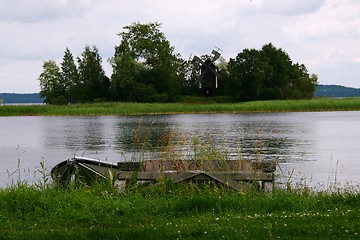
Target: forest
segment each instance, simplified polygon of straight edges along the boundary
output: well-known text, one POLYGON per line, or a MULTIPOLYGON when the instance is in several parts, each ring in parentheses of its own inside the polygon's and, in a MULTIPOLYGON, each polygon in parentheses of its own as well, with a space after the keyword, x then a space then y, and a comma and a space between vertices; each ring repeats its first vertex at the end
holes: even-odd
POLYGON ((314 96, 317 97, 333 97, 337 98, 352 97, 359 97, 360 95, 360 89, 358 88, 354 88, 337 85, 325 85, 319 84, 316 89, 314 93, 314 96))
MULTIPOLYGON (((51 104, 62 104, 111 101, 132 102, 176 102, 183 96, 204 96, 204 91, 200 87, 201 66, 190 60, 183 59, 174 49, 162 31, 160 23, 148 23, 144 24, 137 22, 124 27, 122 32, 118 34, 120 41, 114 50, 114 56, 108 60, 113 70, 111 76, 106 76, 102 64, 103 60, 96 46, 85 46, 83 53, 75 59, 69 48, 65 49, 62 61, 59 66, 54 60, 43 61, 43 70, 38 79, 40 86, 40 96, 45 98, 45 102, 51 104)), ((261 100, 290 99, 305 99, 312 98, 317 85, 317 75, 308 73, 305 65, 293 62, 287 53, 280 48, 275 47, 272 43, 267 43, 260 49, 245 49, 236 56, 228 61, 221 57, 215 63, 217 71, 218 83, 208 96, 215 96, 223 98, 230 102, 261 100)), ((208 55, 199 56, 204 62, 212 57, 208 55)))

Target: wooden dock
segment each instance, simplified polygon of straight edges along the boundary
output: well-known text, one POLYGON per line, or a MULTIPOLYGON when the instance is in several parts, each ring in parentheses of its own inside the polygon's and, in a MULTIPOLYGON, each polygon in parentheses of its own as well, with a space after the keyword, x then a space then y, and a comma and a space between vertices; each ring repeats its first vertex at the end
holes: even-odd
POLYGON ((159 179, 164 178, 172 179, 173 183, 178 183, 184 181, 213 181, 235 190, 239 191, 246 190, 250 183, 258 182, 264 191, 272 191, 273 187, 274 175, 276 168, 275 162, 256 162, 248 160, 213 160, 197 161, 149 160, 140 163, 131 165, 129 169, 129 164, 119 163, 118 165, 117 180, 123 183, 130 179, 135 177, 139 181, 150 181, 155 182, 159 179))

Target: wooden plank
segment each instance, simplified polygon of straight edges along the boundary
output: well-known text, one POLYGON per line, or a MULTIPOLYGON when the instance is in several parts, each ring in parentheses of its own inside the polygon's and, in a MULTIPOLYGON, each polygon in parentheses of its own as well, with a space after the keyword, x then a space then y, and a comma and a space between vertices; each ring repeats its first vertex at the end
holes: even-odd
MULTIPOLYGON (((194 171, 198 170, 205 171, 249 171, 254 170, 253 161, 249 160, 204 160, 200 161, 188 160, 146 160, 144 164, 145 164, 145 172, 170 171, 194 171)), ((259 162, 257 165, 261 165, 259 162)))
POLYGON ((273 173, 255 172, 248 171, 230 172, 215 172, 193 171, 180 172, 176 171, 168 172, 139 172, 119 171, 117 176, 120 181, 132 178, 135 173, 138 181, 155 181, 161 177, 170 178, 175 183, 179 183, 179 182, 193 179, 194 180, 205 181, 214 180, 225 185, 226 186, 238 191, 245 190, 249 187, 246 183, 253 180, 261 182, 261 186, 263 190, 268 191, 272 191, 273 183, 273 173))
POLYGON ((143 163, 142 162, 138 162, 132 161, 134 162, 129 161, 131 162, 118 162, 117 165, 118 170, 125 171, 140 171, 142 167, 143 163))
POLYGON ((238 191, 243 190, 243 185, 235 181, 231 178, 225 174, 214 173, 214 172, 212 173, 207 173, 207 175, 221 183, 222 183, 226 186, 238 191))
POLYGON ((272 192, 273 190, 273 182, 271 181, 262 181, 261 185, 262 189, 266 192, 272 192))
POLYGON ((187 171, 194 171, 198 170, 205 171, 246 171, 259 170, 263 172, 274 172, 276 169, 276 163, 272 161, 263 161, 241 160, 202 160, 198 161, 190 160, 148 160, 140 162, 118 162, 117 168, 121 171, 136 171, 155 172, 178 171, 184 172, 187 171))
POLYGON ((173 183, 177 183, 183 181, 193 178, 198 175, 202 173, 200 172, 181 172, 173 176, 166 175, 167 177, 171 177, 171 178, 173 182, 173 183))
POLYGON ((253 180, 266 181, 272 181, 273 179, 273 175, 272 173, 268 173, 256 171, 257 172, 249 171, 241 171, 237 172, 213 172, 211 173, 218 174, 223 174, 223 175, 236 181, 249 181, 253 180))
MULTIPOLYGON (((193 177, 200 174, 200 173, 211 174, 211 176, 215 176, 219 177, 223 176, 224 178, 231 179, 235 181, 249 181, 253 180, 264 181, 272 181, 273 177, 273 173, 253 172, 246 171, 236 172, 213 172, 191 171, 186 172, 137 172, 137 180, 155 180, 161 177, 168 177, 173 178, 176 182, 181 181, 181 179, 185 180, 193 177)), ((128 179, 132 177, 133 172, 125 171, 120 171, 116 173, 118 174, 118 179, 128 179)))

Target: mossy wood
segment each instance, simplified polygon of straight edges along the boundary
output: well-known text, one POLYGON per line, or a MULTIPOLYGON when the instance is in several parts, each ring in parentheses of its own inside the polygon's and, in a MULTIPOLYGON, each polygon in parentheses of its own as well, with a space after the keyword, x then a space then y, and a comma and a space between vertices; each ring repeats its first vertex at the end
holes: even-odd
POLYGON ((140 165, 138 171, 118 171, 118 180, 123 181, 133 178, 135 176, 138 181, 156 181, 165 177, 172 180, 174 184, 184 181, 214 181, 236 190, 244 190, 248 188, 249 182, 260 182, 263 190, 268 191, 272 191, 272 184, 274 177, 274 173, 276 166, 274 162, 254 162, 250 160, 206 160, 202 161, 186 160, 150 160, 142 162, 140 165), (134 176, 133 172, 137 172, 134 176))

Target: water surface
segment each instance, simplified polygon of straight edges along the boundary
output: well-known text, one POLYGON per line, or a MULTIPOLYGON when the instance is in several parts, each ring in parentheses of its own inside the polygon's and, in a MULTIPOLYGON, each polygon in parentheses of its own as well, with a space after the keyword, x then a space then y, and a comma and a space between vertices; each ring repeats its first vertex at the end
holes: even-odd
POLYGON ((138 148, 134 136, 148 142, 147 148, 153 152, 158 150, 164 143, 164 136, 175 136, 176 145, 187 151, 191 144, 191 140, 195 135, 202 143, 210 143, 214 146, 229 150, 229 158, 236 158, 240 156, 244 159, 279 160, 279 173, 282 177, 281 181, 302 182, 314 186, 326 186, 335 182, 356 185, 360 184, 360 150, 359 146, 360 138, 360 111, 352 112, 278 113, 248 114, 188 114, 143 116, 69 117, 0 117, 0 174, 1 186, 7 186, 10 182, 9 174, 15 172, 12 176, 16 181, 19 177, 34 181, 34 175, 41 161, 45 161, 46 165, 49 169, 59 162, 74 156, 84 156, 114 162, 128 160, 133 157, 138 148), (190 139, 189 145, 184 144, 184 139, 190 139))

